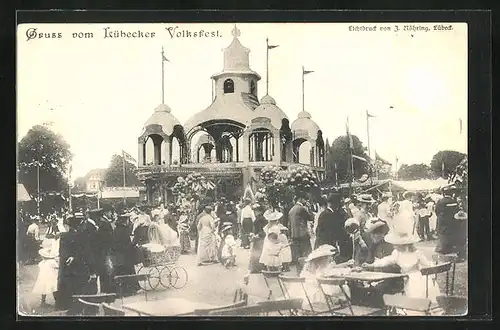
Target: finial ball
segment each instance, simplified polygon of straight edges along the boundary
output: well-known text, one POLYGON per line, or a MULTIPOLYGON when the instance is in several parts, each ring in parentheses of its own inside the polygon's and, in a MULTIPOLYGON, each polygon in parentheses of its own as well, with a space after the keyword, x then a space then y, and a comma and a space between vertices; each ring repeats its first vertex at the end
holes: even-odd
POLYGON ((240 30, 238 29, 236 25, 235 25, 232 31, 232 35, 236 38, 240 36, 241 34, 240 30))

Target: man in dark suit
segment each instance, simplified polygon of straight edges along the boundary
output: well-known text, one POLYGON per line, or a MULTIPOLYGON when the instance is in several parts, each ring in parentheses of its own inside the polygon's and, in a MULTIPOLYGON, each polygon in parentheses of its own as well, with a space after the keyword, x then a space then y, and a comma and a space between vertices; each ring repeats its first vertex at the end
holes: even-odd
POLYGON ((302 196, 297 196, 296 202, 289 212, 289 216, 291 240, 292 262, 296 264, 299 258, 308 256, 312 250, 309 232, 308 229, 308 222, 313 220, 312 216, 305 206, 305 198, 302 196))
POLYGON ((454 243, 457 232, 457 222, 454 217, 459 210, 459 206, 457 200, 453 196, 456 190, 457 189, 453 186, 443 188, 443 197, 436 203, 435 212, 437 217, 436 232, 437 232, 439 241, 436 247, 435 252, 442 254, 454 253, 454 243))
POLYGON ((105 211, 108 212, 108 209, 97 209, 89 211, 89 218, 96 223, 97 229, 93 243, 94 251, 96 272, 99 277, 101 288, 101 292, 106 293, 112 293, 116 292, 113 277, 113 267, 111 253, 113 238, 113 228, 111 222, 112 220, 104 215, 105 211))

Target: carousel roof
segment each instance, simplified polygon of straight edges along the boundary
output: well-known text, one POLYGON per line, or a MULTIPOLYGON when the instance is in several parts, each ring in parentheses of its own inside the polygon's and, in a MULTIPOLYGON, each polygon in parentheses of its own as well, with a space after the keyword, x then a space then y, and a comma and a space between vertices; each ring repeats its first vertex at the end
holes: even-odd
POLYGON ((254 111, 252 119, 259 117, 263 117, 271 119, 271 123, 275 128, 280 129, 282 125, 282 119, 288 119, 287 115, 276 105, 276 101, 270 95, 265 95, 261 100, 259 105, 254 111))
POLYGON ((159 125, 162 127, 162 131, 167 135, 172 135, 175 125, 181 125, 177 118, 171 114, 171 108, 164 104, 160 104, 160 105, 156 107, 152 116, 148 119, 144 125, 143 132, 149 125, 159 125))
POLYGON ((213 103, 206 109, 192 116, 185 124, 185 132, 188 133, 195 127, 209 121, 219 121, 222 123, 227 120, 236 122, 242 124, 242 126, 253 118, 254 111, 245 101, 242 96, 235 94, 224 95, 223 97, 217 97, 213 103))
POLYGON ((298 114, 298 118, 291 124, 291 129, 293 132, 298 131, 304 131, 307 133, 308 137, 313 138, 311 139, 316 140, 318 133, 320 129, 318 125, 310 118, 312 118, 311 114, 305 111, 303 111, 298 114))

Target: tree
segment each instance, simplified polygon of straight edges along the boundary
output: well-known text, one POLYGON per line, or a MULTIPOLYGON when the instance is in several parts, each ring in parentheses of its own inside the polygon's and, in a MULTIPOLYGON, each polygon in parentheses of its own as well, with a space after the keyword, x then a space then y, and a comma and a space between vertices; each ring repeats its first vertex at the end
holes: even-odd
POLYGON ((30 195, 36 196, 37 190, 37 168, 39 164, 39 179, 41 196, 46 192, 63 192, 67 197, 67 174, 72 156, 70 149, 70 145, 65 141, 61 135, 56 133, 41 125, 36 125, 31 128, 18 144, 18 173, 20 182, 24 185, 30 195))
POLYGON ((428 165, 424 164, 410 164, 412 165, 403 164, 398 171, 398 178, 402 180, 410 180, 429 179, 433 177, 433 174, 431 169, 428 165))
POLYGON ((379 161, 375 161, 374 167, 378 177, 378 179, 382 180, 391 178, 391 175, 392 165, 385 164, 379 161))
POLYGON ((73 193, 78 192, 84 192, 86 188, 85 182, 86 184, 86 178, 84 177, 79 177, 74 180, 74 185, 72 189, 73 193))
MULTIPOLYGON (((347 136, 340 136, 333 141, 327 156, 328 156, 326 164, 326 178, 327 183, 332 183, 336 184, 353 179, 348 176, 350 172, 350 165, 349 140, 347 136), (335 170, 337 173, 338 182, 335 181, 335 170)), ((371 169, 369 163, 354 158, 354 176, 358 179, 362 174, 371 173, 371 169)), ((362 144, 358 137, 354 135, 351 135, 353 143, 353 155, 355 155, 369 160, 369 157, 366 153, 366 149, 362 144)))
POLYGON ((454 172, 456 168, 467 155, 456 151, 446 150, 444 151, 440 151, 433 156, 430 166, 432 170, 437 176, 447 178, 454 172), (444 164, 444 170, 442 169, 444 164))
MULTIPOLYGON (((112 156, 110 164, 105 174, 104 180, 107 187, 123 187, 123 156, 116 154, 112 156)), ((128 161, 125 161, 125 184, 127 187, 138 186, 142 185, 140 181, 134 173, 136 166, 128 161)))

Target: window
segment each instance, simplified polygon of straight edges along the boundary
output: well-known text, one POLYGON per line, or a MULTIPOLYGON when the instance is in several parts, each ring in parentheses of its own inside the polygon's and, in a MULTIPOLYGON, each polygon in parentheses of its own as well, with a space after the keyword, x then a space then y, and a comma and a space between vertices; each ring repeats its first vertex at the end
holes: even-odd
POLYGON ((250 84, 250 93, 254 95, 254 96, 258 96, 256 94, 256 84, 254 80, 252 80, 250 84))
POLYGON ((232 79, 226 79, 224 82, 224 93, 234 93, 234 83, 232 79))

